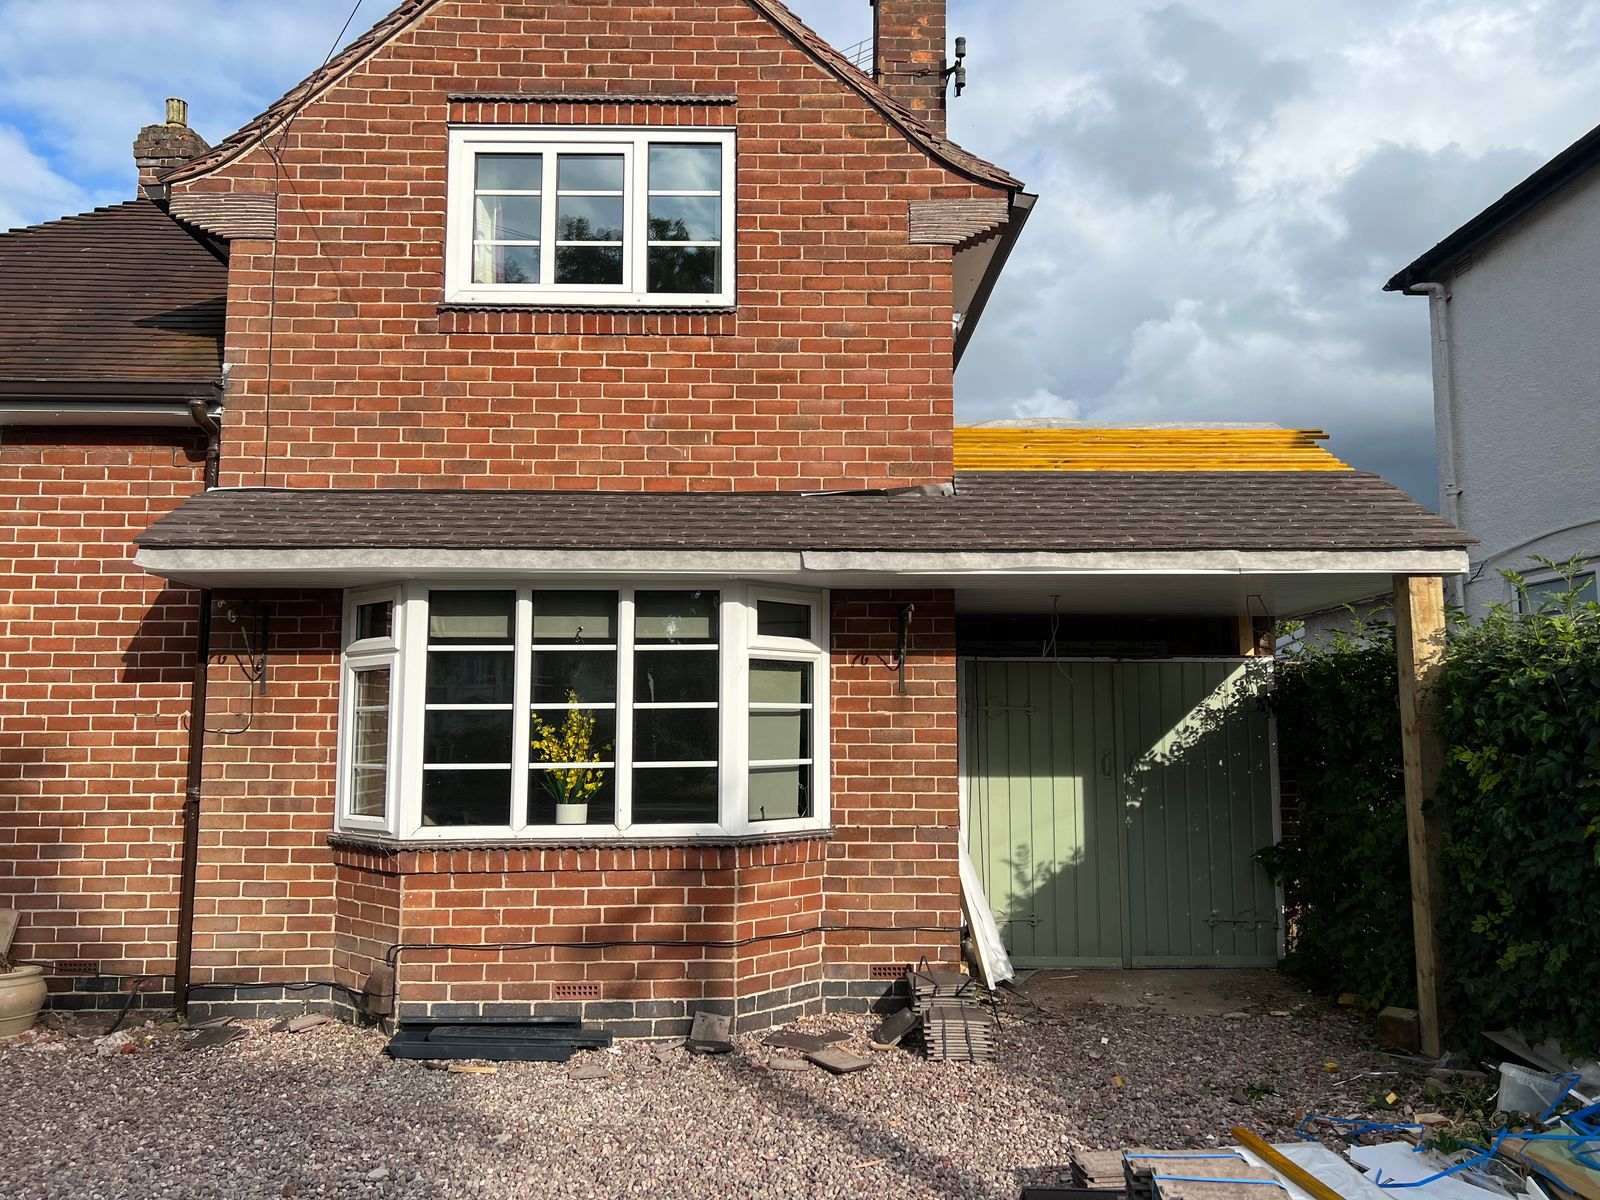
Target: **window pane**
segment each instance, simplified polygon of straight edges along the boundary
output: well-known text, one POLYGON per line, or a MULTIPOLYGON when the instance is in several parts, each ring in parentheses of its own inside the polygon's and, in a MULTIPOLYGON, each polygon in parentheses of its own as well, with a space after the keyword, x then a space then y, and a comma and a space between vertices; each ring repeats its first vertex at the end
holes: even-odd
POLYGON ((788 819, 810 816, 810 790, 811 768, 807 766, 751 769, 749 779, 749 818, 754 821, 788 819))
POLYGON ((582 241, 611 242, 623 240, 623 198, 617 197, 561 196, 558 201, 556 237, 562 241, 582 241))
POLYGON ((721 291, 721 250, 713 247, 653 247, 648 249, 648 290, 652 293, 683 294, 713 294, 721 291))
POLYGON ((499 651, 469 652, 430 653, 427 663, 426 702, 432 704, 510 704, 513 699, 513 677, 514 659, 512 653, 499 651))
POLYGON ((429 638, 431 644, 463 643, 470 644, 510 643, 513 637, 515 593, 510 591, 479 592, 459 591, 432 591, 429 595, 429 638))
POLYGON ((622 155, 579 155, 561 154, 558 160, 558 191, 622 191, 624 186, 624 159, 622 155))
POLYGON ((641 643, 714 643, 717 638, 717 612, 719 593, 715 591, 641 591, 636 594, 636 611, 635 626, 636 640, 641 643))
POLYGON ((1538 611, 1541 607, 1558 608, 1569 591, 1575 592, 1577 603, 1593 602, 1597 599, 1596 576, 1590 573, 1575 576, 1570 585, 1565 579, 1544 580, 1528 584, 1525 605, 1527 611, 1538 611))
POLYGON ((541 234, 541 199, 537 196, 510 196, 478 195, 475 205, 474 238, 481 241, 539 241, 541 234))
MULTIPOLYGON (((561 789, 560 781, 551 779, 551 772, 537 768, 530 770, 529 787, 529 824, 550 825, 555 824, 557 795, 561 789)), ((615 819, 615 770, 601 769, 601 787, 587 797, 587 824, 612 824, 615 819)))
POLYGON ((350 755, 352 773, 350 781, 350 813, 358 817, 383 818, 386 812, 386 794, 389 727, 390 667, 359 671, 354 676, 354 725, 350 755))
POLYGON ((479 245, 474 247, 474 282, 485 284, 538 284, 540 271, 540 251, 538 247, 511 245, 479 245))
POLYGON ((649 203, 649 238, 655 241, 720 241, 721 203, 720 197, 674 197, 652 196, 649 203))
POLYGON ((636 763, 659 762, 713 762, 718 760, 718 711, 714 709, 641 709, 635 711, 633 755, 636 763))
POLYGON ((500 154, 480 153, 475 156, 475 186, 477 190, 540 191, 542 186, 542 156, 538 154, 500 154))
POLYGON ((512 756, 512 713, 508 711, 473 711, 427 711, 424 720, 424 762, 435 764, 471 764, 508 763, 512 756))
POLYGON ((616 651, 558 651, 536 650, 533 656, 532 679, 532 701, 537 704, 552 703, 569 703, 569 695, 575 693, 579 702, 596 703, 614 703, 616 698, 616 651))
POLYGON ((392 603, 387 601, 357 605, 356 611, 356 640, 390 638, 392 629, 392 603))
POLYGON ((698 651, 651 652, 647 648, 635 656, 635 700, 645 703, 715 702, 718 698, 718 654, 714 648, 698 651))
POLYGON ((649 187, 651 191, 720 191, 722 178, 722 148, 716 145, 652 145, 650 149, 649 170, 649 187))
POLYGON ((511 770, 445 771, 423 772, 422 823, 426 826, 508 826, 511 818, 511 770))
POLYGON ((793 638, 807 640, 811 639, 811 606, 805 604, 766 600, 759 600, 757 604, 757 631, 759 636, 793 638))
POLYGON ((633 772, 633 821, 638 824, 716 824, 718 820, 718 774, 716 768, 642 768, 633 772))
POLYGON ((559 762, 613 762, 614 756, 616 715, 614 710, 565 710, 539 709, 532 712, 530 722, 530 761, 535 764, 559 762), (589 737, 589 745, 586 753, 580 748, 560 749, 571 745, 574 733, 569 724, 569 714, 579 712, 593 722, 589 737), (542 729, 547 726, 553 730, 556 739, 553 746, 542 745, 542 729), (548 751, 563 757, 550 757, 548 751))
POLYGON ((536 591, 533 596, 533 637, 536 642, 581 643, 615 643, 617 593, 601 591, 536 591))
POLYGON ((805 704, 811 703, 810 664, 757 660, 750 663, 749 698, 752 703, 805 704))
POLYGON ((623 277, 623 250, 619 247, 560 247, 556 253, 556 283, 571 285, 621 285, 623 277))
POLYGON ((749 758, 753 762, 810 758, 810 710, 787 712, 757 710, 750 713, 749 742, 749 758))

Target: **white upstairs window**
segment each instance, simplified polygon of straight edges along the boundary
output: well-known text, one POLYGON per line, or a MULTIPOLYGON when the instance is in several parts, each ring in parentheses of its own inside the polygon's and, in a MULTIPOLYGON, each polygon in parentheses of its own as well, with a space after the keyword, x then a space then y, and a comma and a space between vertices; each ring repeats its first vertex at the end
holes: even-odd
POLYGON ((615 129, 472 126, 451 129, 445 300, 456 304, 646 307, 730 306, 734 301, 734 132, 730 129, 615 129))

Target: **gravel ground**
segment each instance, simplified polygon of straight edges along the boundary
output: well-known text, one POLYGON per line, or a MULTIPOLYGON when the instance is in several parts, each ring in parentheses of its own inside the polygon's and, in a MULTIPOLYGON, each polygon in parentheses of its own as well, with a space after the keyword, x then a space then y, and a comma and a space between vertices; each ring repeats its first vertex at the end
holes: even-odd
MULTIPOLYGON (((1280 986, 1280 994, 1256 997, 1245 1017, 1175 1014, 1093 1003, 1042 1006, 1013 993, 1002 1004, 1001 1057, 992 1065, 933 1064, 906 1050, 872 1054, 872 1068, 847 1077, 772 1069, 775 1050, 741 1037, 735 1054, 713 1058, 636 1043, 577 1055, 571 1064, 502 1064, 494 1074, 456 1074, 387 1059, 379 1033, 331 1024, 298 1033, 270 1032, 271 1022, 241 1022, 251 1036, 223 1047, 185 1054, 179 1031, 142 1028, 136 1052, 102 1058, 88 1037, 0 1048, 0 1194, 13 1200, 302 1197, 551 1198, 582 1197, 1018 1197, 1023 1185, 1060 1182, 1072 1148, 1202 1147, 1226 1140, 1234 1123, 1281 1136, 1308 1110, 1355 1116, 1392 1088, 1406 1092, 1393 1060, 1373 1051, 1364 1020, 1280 986), (603 1079, 575 1079, 575 1068, 607 1067, 603 1079)), ((804 1026, 847 1029, 864 1055, 868 1018, 831 1017, 804 1026)))

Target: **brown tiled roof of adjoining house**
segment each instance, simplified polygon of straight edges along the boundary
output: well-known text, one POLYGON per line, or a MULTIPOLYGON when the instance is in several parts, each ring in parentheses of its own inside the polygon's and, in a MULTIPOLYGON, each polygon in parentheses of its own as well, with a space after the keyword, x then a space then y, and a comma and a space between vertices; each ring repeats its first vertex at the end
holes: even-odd
MULTIPOLYGON (((909 139, 937 161, 974 180, 1008 189, 1020 189, 1021 183, 1002 168, 967 151, 926 125, 807 25, 780 0, 746 0, 751 6, 848 87, 854 90, 909 139)), ((255 118, 205 152, 165 174, 166 183, 178 183, 204 174, 242 155, 291 117, 306 101, 360 64, 366 57, 433 7, 440 0, 406 0, 255 118)))
POLYGON ((0 235, 0 382, 8 386, 40 382, 60 391, 75 383, 100 384, 119 382, 213 385, 220 375, 228 268, 216 255, 150 200, 135 200, 0 235))
POLYGON ((145 549, 385 549, 1030 552, 1243 550, 1366 551, 1464 548, 1474 540, 1375 475, 1355 472, 1299 473, 1277 472, 986 472, 957 475, 955 496, 909 494, 685 493, 222 489, 194 496, 135 539, 145 549))

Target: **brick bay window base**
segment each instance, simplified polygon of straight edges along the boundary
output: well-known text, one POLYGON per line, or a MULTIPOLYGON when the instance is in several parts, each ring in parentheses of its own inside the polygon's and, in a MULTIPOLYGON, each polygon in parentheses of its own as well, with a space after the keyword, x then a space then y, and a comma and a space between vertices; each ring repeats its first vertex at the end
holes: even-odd
POLYGON ((348 1007, 377 981, 377 1011, 405 1016, 577 1015, 624 1037, 681 1036, 698 1008, 729 1014, 743 1032, 826 1011, 864 1010, 894 991, 906 964, 957 962, 960 944, 954 623, 950 593, 810 590, 721 579, 671 588, 623 578, 598 582, 409 583, 332 592, 229 595, 219 603, 231 614, 214 666, 191 1016, 317 1005, 348 1007), (266 682, 232 680, 242 661, 266 682))

